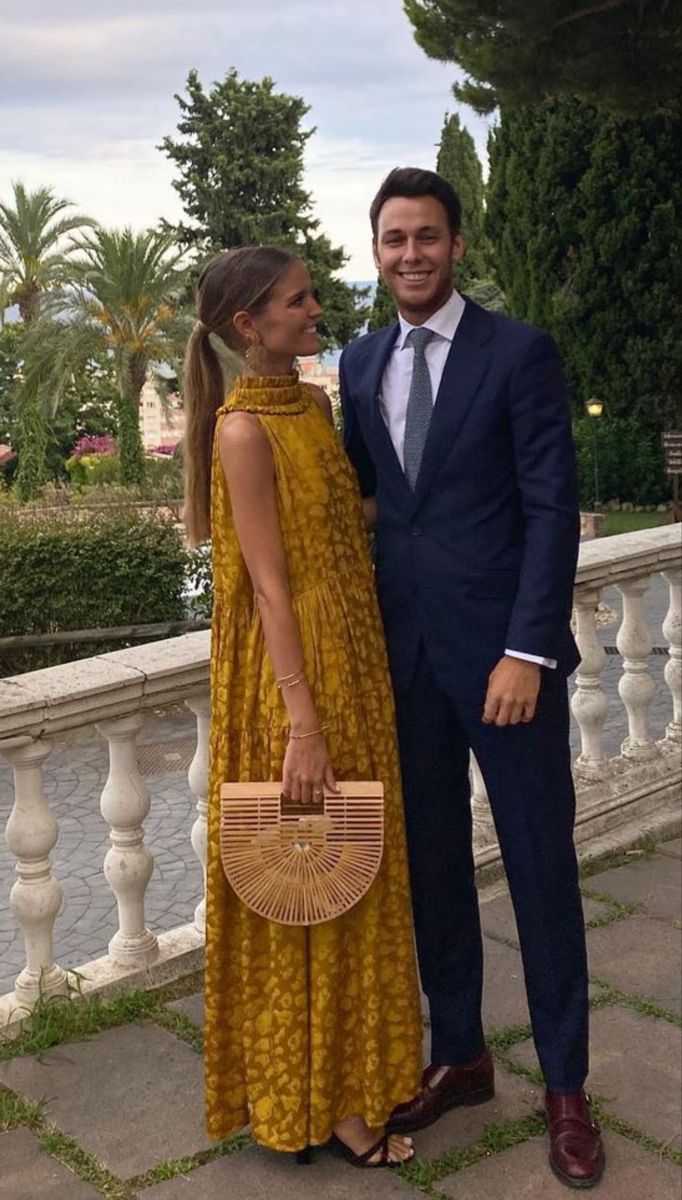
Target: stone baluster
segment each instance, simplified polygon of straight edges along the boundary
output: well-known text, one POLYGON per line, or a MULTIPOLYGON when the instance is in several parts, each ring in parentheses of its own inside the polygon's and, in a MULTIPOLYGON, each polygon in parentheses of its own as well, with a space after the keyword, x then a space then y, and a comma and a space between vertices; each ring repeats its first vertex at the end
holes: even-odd
POLYGON ((133 713, 120 718, 103 721, 96 728, 108 742, 110 767, 100 804, 102 815, 111 828, 110 839, 112 844, 104 859, 104 874, 117 902, 119 927, 109 944, 109 953, 113 961, 127 967, 147 965, 158 953, 157 939, 145 926, 145 893, 153 871, 153 856, 144 842, 143 823, 148 813, 150 803, 147 789, 137 767, 136 736, 145 719, 139 714, 133 713))
POLYGON ((15 982, 14 995, 19 1006, 31 1009, 41 996, 48 998, 68 992, 66 972, 53 960, 53 928, 62 903, 62 889, 52 874, 50 854, 58 839, 58 826, 45 800, 43 785, 43 763, 52 750, 52 741, 21 738, 3 742, 0 752, 12 764, 14 775, 14 802, 6 827, 6 844, 16 859, 16 880, 10 893, 10 908, 24 937, 26 964, 15 982))
POLYGON ((649 670, 648 661, 653 645, 646 619, 643 599, 649 585, 649 576, 623 580, 617 586, 623 597, 623 618, 617 637, 617 647, 623 658, 623 673, 619 682, 619 694, 627 710, 629 732, 622 745, 622 753, 625 758, 643 761, 656 757, 658 751, 649 734, 649 710, 655 691, 655 683, 649 670))
POLYGON ((482 850, 496 841, 496 833, 489 804, 486 785, 478 763, 472 751, 470 757, 470 773, 472 786, 471 799, 473 831, 474 850, 482 850))
POLYGON ((571 709, 579 727, 581 739, 581 752, 575 763, 576 774, 586 779, 600 779, 608 772, 609 764, 603 748, 603 728, 608 709, 608 700, 601 681, 602 673, 606 664, 606 654, 597 634, 596 614, 601 596, 601 589, 597 587, 586 589, 577 589, 574 600, 576 617, 576 640, 581 656, 581 660, 576 677, 576 688, 571 701, 571 709))
POLYGON ((209 779, 209 739, 210 717, 210 694, 206 692, 186 699, 186 706, 196 715, 197 729, 197 743, 196 750, 188 771, 189 786, 197 799, 196 804, 197 816, 191 831, 191 844, 202 868, 204 888, 202 898, 194 912, 194 927, 201 933, 205 933, 207 846, 207 826, 209 779))
POLYGON ((666 738, 677 744, 682 743, 682 569, 673 567, 662 573, 670 587, 670 605, 662 629, 669 646, 669 658, 664 671, 665 680, 672 694, 673 708, 673 721, 667 725, 666 738))

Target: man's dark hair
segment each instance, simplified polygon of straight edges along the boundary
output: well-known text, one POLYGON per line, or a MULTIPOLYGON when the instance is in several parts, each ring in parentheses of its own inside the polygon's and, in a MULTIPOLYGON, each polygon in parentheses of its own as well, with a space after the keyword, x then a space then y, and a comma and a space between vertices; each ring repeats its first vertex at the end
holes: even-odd
POLYGON ((459 233, 461 228, 461 203, 451 184, 435 172, 425 169, 409 168, 394 168, 384 180, 372 202, 370 209, 370 219, 374 238, 376 238, 380 211, 386 201, 396 197, 411 197, 432 196, 440 202, 446 213, 450 230, 453 236, 459 233))

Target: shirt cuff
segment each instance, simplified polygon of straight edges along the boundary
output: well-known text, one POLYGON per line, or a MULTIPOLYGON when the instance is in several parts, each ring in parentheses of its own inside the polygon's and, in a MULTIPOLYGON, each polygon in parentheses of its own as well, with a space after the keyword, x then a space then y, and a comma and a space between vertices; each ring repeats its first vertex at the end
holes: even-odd
POLYGON ((505 655, 534 663, 552 669, 556 669, 558 660, 541 657, 526 653, 505 648, 505 655))

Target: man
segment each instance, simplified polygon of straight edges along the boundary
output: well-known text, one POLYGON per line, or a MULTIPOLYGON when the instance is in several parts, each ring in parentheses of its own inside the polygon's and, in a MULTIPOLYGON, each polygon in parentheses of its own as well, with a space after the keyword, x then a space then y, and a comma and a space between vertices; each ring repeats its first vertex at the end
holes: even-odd
POLYGON ((551 1166, 563 1183, 581 1188, 597 1183, 604 1170, 603 1148, 583 1087, 587 1072, 588 1011, 585 937, 573 836, 575 801, 570 764, 567 677, 580 660, 569 626, 579 535, 577 490, 568 406, 556 349, 548 334, 484 309, 453 290, 453 266, 463 255, 458 197, 447 182, 430 171, 397 168, 385 180, 370 208, 375 261, 400 311, 398 324, 357 339, 341 356, 340 376, 346 443, 365 497, 376 497, 376 571, 395 690, 420 970, 431 1013, 432 1058, 416 1100, 394 1111, 389 1128, 402 1133, 425 1127, 455 1105, 484 1102, 494 1094, 493 1067, 481 1024, 482 946, 472 850, 469 756, 473 749, 486 782, 517 920, 535 1042, 545 1078, 551 1166))

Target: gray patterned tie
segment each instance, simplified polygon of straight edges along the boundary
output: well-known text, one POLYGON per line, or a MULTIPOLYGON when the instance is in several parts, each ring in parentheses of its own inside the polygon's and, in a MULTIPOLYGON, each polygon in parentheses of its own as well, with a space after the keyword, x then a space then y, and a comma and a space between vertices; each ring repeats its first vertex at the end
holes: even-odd
POLYGON ((430 377, 425 355, 426 346, 434 336, 434 331, 424 327, 419 327, 410 331, 407 341, 414 349, 412 372, 406 415, 404 450, 404 471, 411 488, 415 488, 433 409, 433 397, 430 377))

